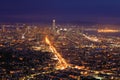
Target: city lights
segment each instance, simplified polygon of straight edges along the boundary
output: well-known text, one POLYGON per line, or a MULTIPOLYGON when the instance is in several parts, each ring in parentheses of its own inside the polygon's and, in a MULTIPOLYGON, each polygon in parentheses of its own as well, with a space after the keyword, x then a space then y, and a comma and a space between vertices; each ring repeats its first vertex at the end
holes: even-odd
MULTIPOLYGON (((107 34, 103 32, 96 32, 100 29, 91 27, 90 25, 88 29, 88 27, 79 25, 80 26, 70 25, 60 25, 58 26, 53 19, 52 24, 50 28, 49 25, 35 25, 25 24, 9 25, 0 25, 0 34, 1 32, 0 41, 0 61, 1 59, 0 66, 1 64, 0 70, 1 68, 0 75, 0 79, 13 79, 18 80, 16 79, 26 80, 30 79, 37 80, 43 79, 44 80, 49 79, 53 79, 60 80, 58 79, 72 80, 70 79, 78 80, 82 79, 103 80, 108 79, 119 80, 119 66, 118 62, 120 61, 119 55, 120 51, 120 39, 119 35, 115 35, 120 33, 116 32, 110 34, 107 34), (15 27, 10 27, 10 26, 14 26, 15 27)), ((94 25, 98 28, 100 26, 94 25)))

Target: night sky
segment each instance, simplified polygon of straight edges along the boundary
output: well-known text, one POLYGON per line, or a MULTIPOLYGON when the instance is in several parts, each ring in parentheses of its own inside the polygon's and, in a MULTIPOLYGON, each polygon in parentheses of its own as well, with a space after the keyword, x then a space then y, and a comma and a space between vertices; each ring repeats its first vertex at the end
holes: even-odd
POLYGON ((117 24, 120 23, 120 0, 0 0, 0 23, 5 22, 5 23, 12 22, 26 22, 33 23, 46 22, 50 22, 50 20, 55 19, 58 21, 56 22, 68 22, 75 23, 86 22, 103 23, 113 23, 117 24))

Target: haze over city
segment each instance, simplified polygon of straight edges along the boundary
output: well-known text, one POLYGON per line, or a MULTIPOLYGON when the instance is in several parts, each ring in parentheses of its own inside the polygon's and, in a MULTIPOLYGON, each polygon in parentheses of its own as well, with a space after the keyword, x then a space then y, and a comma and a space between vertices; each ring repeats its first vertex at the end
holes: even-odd
POLYGON ((21 22, 26 22, 31 23, 29 22, 36 23, 50 23, 50 20, 54 18, 58 20, 58 22, 67 23, 71 22, 72 23, 86 23, 84 22, 91 23, 104 23, 115 24, 119 24, 120 20, 120 15, 119 17, 120 11, 120 1, 118 0, 112 1, 114 0, 51 0, 53 1, 47 0, 16 0, 1 0, 0 3, 0 22, 8 23, 11 22, 15 23, 16 22, 20 23, 21 22))

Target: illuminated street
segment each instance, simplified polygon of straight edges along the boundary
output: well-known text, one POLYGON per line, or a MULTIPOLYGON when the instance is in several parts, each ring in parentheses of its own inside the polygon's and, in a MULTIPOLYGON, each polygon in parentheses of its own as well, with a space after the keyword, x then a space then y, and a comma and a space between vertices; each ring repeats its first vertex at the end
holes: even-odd
POLYGON ((61 57, 60 53, 58 53, 54 46, 53 47, 50 41, 46 35, 45 40, 45 42, 49 45, 51 52, 54 53, 54 54, 57 58, 59 62, 59 64, 58 62, 59 66, 58 64, 56 68, 59 69, 64 69, 68 67, 70 65, 64 60, 65 59, 61 57))

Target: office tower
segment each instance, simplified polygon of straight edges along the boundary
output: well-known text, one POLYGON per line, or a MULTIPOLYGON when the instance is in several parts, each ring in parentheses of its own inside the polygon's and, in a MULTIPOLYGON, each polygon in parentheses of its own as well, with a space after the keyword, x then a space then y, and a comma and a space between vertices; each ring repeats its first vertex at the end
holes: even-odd
POLYGON ((56 19, 53 19, 53 22, 52 25, 54 31, 56 27, 55 20, 56 19))
POLYGON ((28 34, 30 31, 30 26, 29 26, 25 24, 22 26, 25 28, 23 28, 25 32, 25 34, 28 34))
POLYGON ((30 33, 30 27, 29 26, 25 26, 25 32, 26 34, 30 33))
POLYGON ((2 32, 5 32, 5 25, 3 25, 2 28, 2 32))
POLYGON ((20 28, 18 24, 16 24, 16 31, 19 32, 20 30, 20 28))

